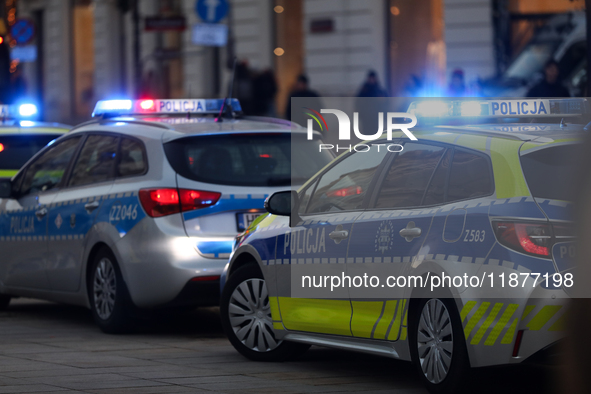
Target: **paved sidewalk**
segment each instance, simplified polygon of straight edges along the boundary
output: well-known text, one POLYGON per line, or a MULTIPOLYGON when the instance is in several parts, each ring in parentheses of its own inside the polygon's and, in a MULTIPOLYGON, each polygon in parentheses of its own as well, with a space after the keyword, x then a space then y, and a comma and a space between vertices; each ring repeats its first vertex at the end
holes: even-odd
MULTIPOLYGON (((116 336, 103 334, 94 324, 89 311, 83 308, 61 305, 34 300, 20 299, 14 301, 6 312, 0 312, 0 393, 193 393, 212 392, 239 393, 358 393, 426 393, 410 364, 379 357, 314 347, 298 361, 279 363, 257 363, 246 360, 235 351, 225 338, 220 327, 218 311, 214 308, 181 314, 166 314, 145 322, 132 334, 116 336)), ((500 380, 498 371, 484 372, 490 392, 528 392, 540 385, 535 373, 506 375, 508 380, 500 380), (492 381, 500 381, 496 386, 491 386, 492 381)))

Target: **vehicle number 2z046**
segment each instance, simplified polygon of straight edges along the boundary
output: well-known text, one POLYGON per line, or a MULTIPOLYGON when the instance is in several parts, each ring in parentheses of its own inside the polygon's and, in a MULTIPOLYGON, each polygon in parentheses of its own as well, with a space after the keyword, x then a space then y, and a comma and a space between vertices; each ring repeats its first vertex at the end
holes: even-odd
POLYGON ((109 222, 117 222, 123 220, 135 220, 138 215, 138 204, 121 205, 117 204, 112 206, 109 215, 109 222))
POLYGON ((464 242, 484 242, 486 233, 485 230, 465 230, 465 233, 464 242))

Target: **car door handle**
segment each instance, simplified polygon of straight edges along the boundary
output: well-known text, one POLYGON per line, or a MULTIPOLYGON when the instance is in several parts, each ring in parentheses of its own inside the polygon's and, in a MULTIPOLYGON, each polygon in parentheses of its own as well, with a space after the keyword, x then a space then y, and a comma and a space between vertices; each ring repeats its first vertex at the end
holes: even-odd
POLYGON ((343 226, 342 225, 338 225, 336 229, 330 233, 329 234, 329 238, 331 238, 337 244, 348 237, 349 233, 347 230, 343 230, 343 226))
POLYGON ((401 229, 399 233, 407 242, 411 242, 414 238, 418 237, 422 234, 422 230, 420 228, 416 227, 415 228, 415 223, 411 221, 411 222, 408 223, 406 228, 401 229))
POLYGON ((84 205, 85 208, 88 213, 90 213, 99 207, 99 205, 100 205, 98 201, 95 201, 88 203, 84 205))
POLYGON ((36 211, 35 214, 38 219, 41 219, 47 215, 48 211, 46 208, 43 208, 36 211))

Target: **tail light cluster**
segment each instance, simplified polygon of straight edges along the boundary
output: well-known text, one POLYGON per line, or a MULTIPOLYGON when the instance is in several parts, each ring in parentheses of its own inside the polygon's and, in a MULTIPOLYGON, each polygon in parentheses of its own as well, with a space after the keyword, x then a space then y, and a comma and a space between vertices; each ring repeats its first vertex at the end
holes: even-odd
POLYGON ((143 189, 139 191, 139 198, 143 208, 150 217, 160 217, 169 215, 208 207, 216 204, 221 197, 221 193, 215 192, 184 189, 168 188, 155 188, 153 189, 143 189))
POLYGON ((514 221, 493 221, 493 226, 498 242, 507 247, 522 253, 541 257, 550 258, 552 246, 562 238, 569 239, 573 238, 570 227, 562 225, 552 225, 548 223, 518 222, 514 221))

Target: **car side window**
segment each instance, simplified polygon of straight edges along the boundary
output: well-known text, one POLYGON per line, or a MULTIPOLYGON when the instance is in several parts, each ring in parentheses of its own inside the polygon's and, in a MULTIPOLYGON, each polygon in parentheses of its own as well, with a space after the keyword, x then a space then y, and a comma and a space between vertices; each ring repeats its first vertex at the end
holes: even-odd
POLYGON ((448 202, 490 195, 493 190, 492 174, 490 168, 488 159, 484 157, 462 149, 455 149, 452 162, 446 202, 448 202))
POLYGON ((40 156, 27 168, 20 190, 19 195, 23 196, 30 193, 47 191, 56 187, 61 181, 75 152, 80 141, 81 137, 77 137, 69 138, 58 143, 40 156))
POLYGON ((445 203, 445 192, 453 149, 448 149, 442 158, 434 173, 428 188, 425 194, 422 205, 433 205, 445 203))
POLYGON ((116 160, 116 154, 118 147, 118 137, 107 135, 90 135, 87 139, 74 166, 69 182, 69 186, 80 186, 95 183, 103 182, 113 177, 114 164, 116 160))
POLYGON ((400 208, 417 206, 421 205, 424 193, 439 162, 445 150, 444 148, 437 146, 415 143, 406 143, 402 152, 400 152, 391 165, 382 183, 375 206, 377 208, 400 208))
POLYGON ((308 205, 309 202, 318 180, 317 179, 310 183, 307 187, 299 196, 299 202, 298 213, 300 214, 304 214, 308 205))
POLYGON ((349 155, 337 163, 325 173, 321 177, 318 181, 316 189, 309 202, 307 213, 334 212, 360 209, 371 182, 379 166, 389 152, 382 145, 381 150, 378 145, 371 145, 369 151, 365 152, 357 152, 349 155))
POLYGON ((117 175, 120 177, 130 176, 143 174, 147 169, 147 162, 145 152, 143 145, 140 141, 130 138, 122 137, 120 147, 120 159, 117 168, 117 175))

